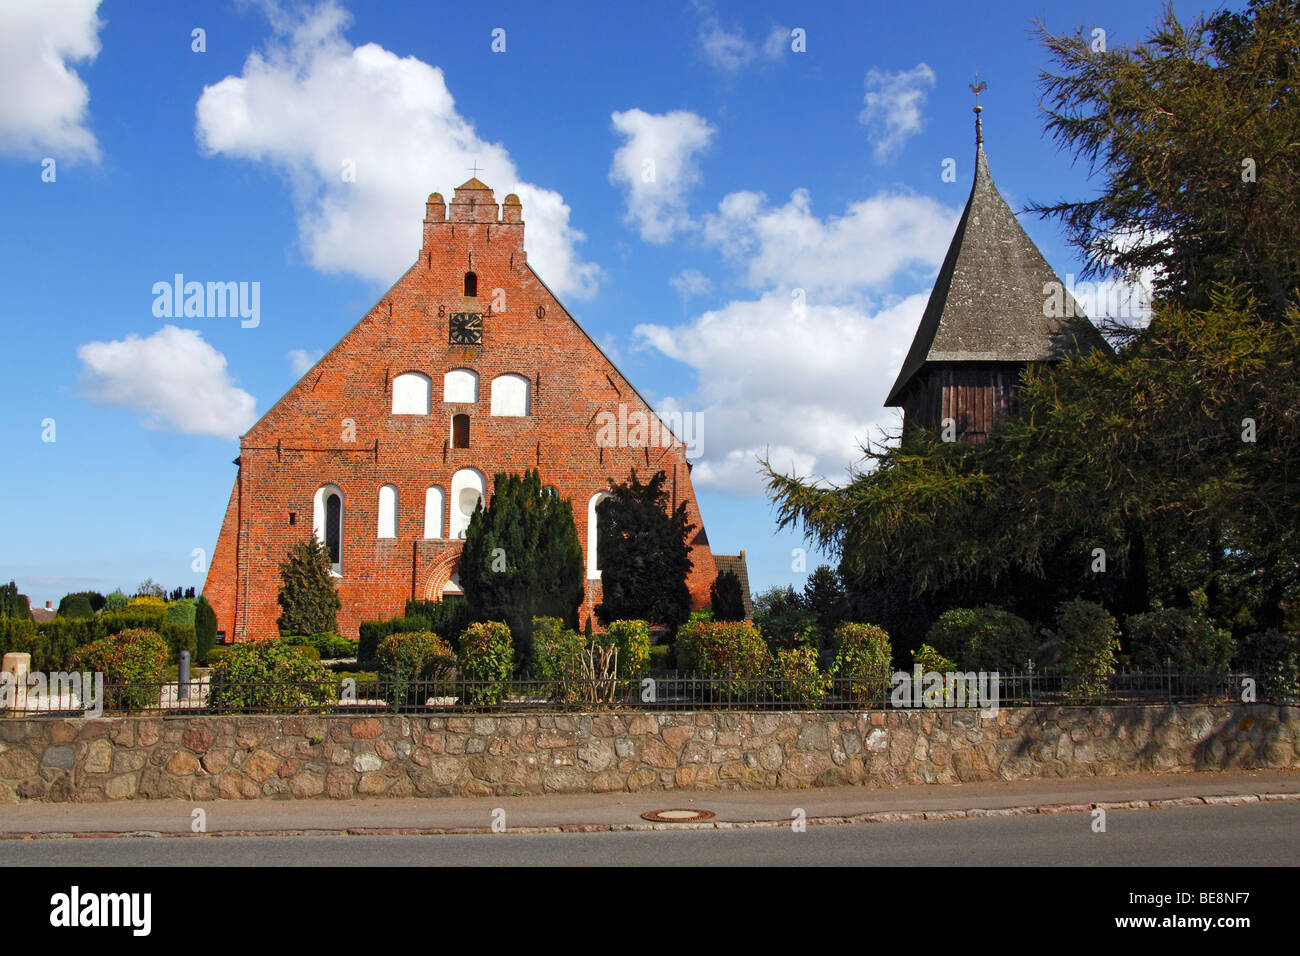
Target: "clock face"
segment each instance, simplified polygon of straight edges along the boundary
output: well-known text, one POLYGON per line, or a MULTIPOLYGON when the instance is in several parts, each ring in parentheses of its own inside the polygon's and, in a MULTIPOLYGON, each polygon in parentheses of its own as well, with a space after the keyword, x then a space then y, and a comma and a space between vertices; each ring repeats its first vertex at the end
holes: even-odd
POLYGON ((477 313, 454 313, 450 315, 449 330, 449 343, 456 345, 477 345, 482 343, 482 316, 477 313))

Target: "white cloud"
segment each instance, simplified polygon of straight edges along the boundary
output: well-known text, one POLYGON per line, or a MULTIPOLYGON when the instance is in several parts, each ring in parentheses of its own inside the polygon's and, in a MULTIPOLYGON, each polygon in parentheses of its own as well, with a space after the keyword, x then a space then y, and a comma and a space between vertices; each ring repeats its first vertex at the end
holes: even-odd
POLYGON ((293 349, 286 353, 292 371, 295 376, 300 378, 308 372, 324 354, 323 350, 317 349, 313 350, 293 349))
POLYGON ((898 412, 882 405, 914 334, 928 295, 920 292, 874 314, 854 306, 808 305, 800 317, 784 290, 775 290, 753 301, 736 301, 679 326, 639 325, 634 332, 639 341, 698 370, 696 394, 664 401, 661 411, 688 410, 703 413, 702 454, 691 475, 696 487, 713 487, 741 496, 761 496, 763 488, 756 459, 765 454, 779 470, 843 481, 848 467, 862 459, 860 443, 880 438, 879 428, 898 429, 898 412))
POLYGON ((69 64, 94 60, 100 50, 99 31, 103 25, 96 15, 100 0, 41 0, 37 2, 10 1, 0 4, 0 91, 0 153, 26 158, 40 158, 48 151, 57 160, 99 159, 99 147, 93 134, 85 125, 89 95, 86 85, 69 64))
POLYGON ((697 269, 687 269, 676 276, 670 278, 669 283, 683 298, 687 298, 705 294, 712 290, 712 281, 697 269))
POLYGON ((911 136, 920 131, 922 124, 921 111, 925 103, 928 88, 935 86, 936 78, 934 71, 923 62, 912 69, 891 73, 872 68, 867 74, 864 107, 859 116, 860 121, 869 128, 869 136, 875 144, 876 161, 885 161, 911 136))
POLYGON ((734 75, 746 66, 760 58, 768 60, 778 59, 784 54, 790 31, 782 26, 773 26, 761 46, 750 39, 742 32, 730 30, 724 27, 711 0, 694 0, 694 5, 700 16, 699 40, 706 62, 721 72, 734 75))
POLYGON ((264 52, 251 52, 241 73, 205 88, 196 106, 198 140, 208 153, 266 163, 285 172, 292 186, 302 248, 312 265, 322 270, 346 272, 389 282, 413 262, 420 245, 424 199, 435 189, 449 196, 450 188, 469 178, 468 167, 477 164, 499 202, 507 192, 517 192, 523 204, 530 263, 558 293, 582 298, 594 296, 600 272, 598 265, 583 261, 576 247, 586 237, 570 224, 570 209, 559 193, 522 181, 504 145, 481 139, 471 122, 460 115, 440 69, 413 57, 402 58, 374 43, 353 47, 343 34, 351 18, 338 4, 328 0, 294 21, 270 8, 275 35, 264 52), (344 181, 349 167, 355 171, 355 182, 344 181))
POLYGON ((917 195, 881 193, 852 204, 842 216, 820 219, 813 214, 807 189, 796 189, 784 206, 770 207, 762 193, 744 191, 728 194, 719 204, 718 211, 705 217, 704 237, 745 268, 745 283, 758 290, 778 285, 837 295, 851 289, 883 286, 908 267, 931 269, 939 264, 950 242, 958 214, 932 199, 917 195))
POLYGON ((95 404, 141 411, 147 414, 142 423, 146 428, 236 439, 256 421, 254 396, 236 387, 228 372, 225 356, 203 340, 199 332, 167 325, 147 338, 132 334, 119 341, 85 343, 78 348, 77 355, 83 364, 80 380, 84 395, 95 404))
POLYGON ((636 108, 611 114, 614 130, 625 137, 625 142, 615 151, 609 176, 611 182, 624 188, 628 205, 627 221, 636 224, 643 239, 653 243, 667 243, 674 234, 692 226, 686 211, 686 191, 700 181, 699 156, 707 150, 715 130, 700 115, 682 110, 653 115, 636 108))

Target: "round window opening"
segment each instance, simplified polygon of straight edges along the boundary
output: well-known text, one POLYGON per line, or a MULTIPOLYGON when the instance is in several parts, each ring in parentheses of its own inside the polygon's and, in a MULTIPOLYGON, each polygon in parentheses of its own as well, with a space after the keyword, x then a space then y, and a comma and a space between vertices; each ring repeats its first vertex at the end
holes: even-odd
POLYGON ((477 490, 470 488, 466 488, 461 490, 458 496, 458 504, 463 514, 469 516, 473 514, 475 508, 480 500, 480 495, 477 490))

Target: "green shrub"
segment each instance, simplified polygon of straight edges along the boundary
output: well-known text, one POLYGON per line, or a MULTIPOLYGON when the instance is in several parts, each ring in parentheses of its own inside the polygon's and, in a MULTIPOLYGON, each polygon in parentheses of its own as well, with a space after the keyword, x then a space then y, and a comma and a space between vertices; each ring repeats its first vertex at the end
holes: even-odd
POLYGON ((195 659, 201 663, 207 663, 212 650, 216 645, 217 623, 215 612, 210 603, 205 596, 201 596, 196 600, 194 625, 196 636, 195 659))
POLYGON ((1036 658, 1039 642, 1030 623, 1014 614, 997 607, 985 606, 976 608, 957 608, 944 612, 926 635, 926 643, 967 671, 1006 672, 1025 669, 1036 658))
POLYGON ((166 611, 166 620, 170 623, 176 624, 184 627, 195 628, 197 616, 197 603, 195 599, 181 598, 168 604, 166 611))
POLYGON ((74 669, 72 662, 78 650, 85 646, 103 638, 109 633, 99 618, 57 618, 36 624, 36 638, 29 650, 32 655, 31 665, 33 670, 44 671, 65 671, 74 669))
POLYGON ((532 621, 532 670, 534 678, 540 681, 557 681, 570 678, 575 674, 580 656, 584 653, 585 643, 583 635, 566 627, 562 619, 555 617, 534 617, 532 621))
POLYGON ((89 594, 84 592, 67 594, 61 599, 57 611, 57 617, 69 619, 86 619, 94 617, 95 613, 89 594))
POLYGON ((818 652, 811 648, 778 649, 773 656, 770 669, 772 693, 776 699, 804 703, 813 708, 820 707, 832 680, 818 668, 818 652))
POLYGON ((888 633, 878 626, 863 623, 845 622, 836 627, 833 637, 838 648, 830 670, 831 676, 849 681, 845 692, 853 700, 875 700, 887 681, 892 658, 891 642, 888 633))
POLYGON ((379 674, 383 680, 392 682, 388 697, 394 705, 401 703, 418 703, 422 697, 447 695, 449 688, 435 686, 451 677, 456 665, 456 655, 438 635, 431 632, 392 633, 380 643, 378 650, 379 674))
POLYGON ((209 650, 205 658, 205 664, 210 666, 215 664, 219 661, 226 659, 234 645, 228 644, 223 645, 216 645, 209 650))
POLYGON ((0 616, 18 619, 32 620, 28 596, 19 594, 15 582, 11 581, 6 585, 0 585, 0 616))
POLYGON ((357 642, 333 633, 323 633, 310 636, 309 641, 312 646, 316 647, 323 659, 335 659, 355 657, 357 650, 357 642))
POLYGON ((429 621, 426 629, 438 634, 454 635, 448 642, 455 651, 457 637, 470 625, 469 605, 463 596, 448 596, 439 601, 408 599, 403 614, 405 618, 421 618, 429 621))
POLYGON ((127 605, 132 599, 119 589, 106 596, 103 611, 108 612, 119 610, 127 605))
POLYGON ((303 644, 289 645, 290 649, 295 653, 308 660, 319 663, 321 659, 320 651, 315 647, 309 644, 303 644))
POLYGON ((262 712, 287 714, 309 712, 330 704, 335 700, 337 682, 318 661, 302 654, 302 646, 296 648, 276 639, 231 644, 225 654, 219 656, 209 672, 209 708, 216 712, 262 712))
POLYGON ((33 662, 35 658, 34 650, 38 640, 37 626, 31 618, 15 617, 0 615, 0 655, 13 652, 33 654, 33 662))
POLYGON ((1060 656, 1061 665, 1068 676, 1064 692, 1069 696, 1093 696, 1105 693, 1109 685, 1109 678, 1115 673, 1119 648, 1118 626, 1114 618, 1101 605, 1075 598, 1058 606, 1055 631, 1046 631, 1050 643, 1060 656))
POLYGON ((96 641, 80 649, 73 657, 73 669, 104 673, 105 686, 105 707, 130 711, 158 705, 160 699, 161 681, 168 662, 168 648, 163 638, 157 632, 141 629, 127 629, 96 641))
POLYGON ((679 632, 676 646, 679 665, 685 672, 699 677, 723 681, 717 685, 722 695, 728 698, 750 694, 760 687, 769 665, 769 651, 759 629, 743 622, 700 621, 689 623, 679 632))
POLYGON ((385 621, 363 622, 359 628, 359 640, 356 646, 356 655, 361 663, 372 663, 377 662, 378 644, 391 633, 409 633, 433 631, 432 622, 428 617, 415 615, 390 619, 385 621))
POLYGON ((488 685, 463 687, 462 699, 473 706, 495 705, 504 702, 513 668, 513 642, 509 626, 502 622, 478 622, 470 625, 461 636, 459 656, 460 675, 463 680, 474 682, 492 682, 488 685))
POLYGON ((611 644, 617 648, 618 654, 617 670, 619 677, 627 679, 638 677, 646 673, 650 660, 650 634, 648 621, 640 620, 618 620, 610 623, 601 644, 611 644))
POLYGON ((277 624, 281 634, 309 634, 337 631, 337 614, 340 607, 340 600, 333 580, 328 550, 313 534, 294 545, 279 568, 281 580, 277 601, 281 611, 277 624))
POLYGON ((762 592, 753 599, 753 623, 761 631, 768 647, 773 650, 781 648, 816 647, 818 643, 819 630, 815 619, 806 606, 802 595, 789 586, 776 586, 762 592))
POLYGON ((1171 660, 1175 670, 1183 673, 1209 671, 1222 672, 1227 670, 1233 651, 1233 640, 1230 632, 1215 626, 1206 613, 1206 600, 1203 592, 1194 592, 1192 596, 1193 607, 1161 609, 1126 617, 1126 633, 1133 665, 1140 670, 1160 670, 1171 660))
POLYGON ((124 608, 140 611, 150 611, 157 610, 159 614, 165 614, 167 603, 164 597, 148 594, 143 594, 132 598, 124 608))
POLYGON ((1237 667, 1256 677, 1259 700, 1277 702, 1300 697, 1300 635, 1276 629, 1246 635, 1236 646, 1234 659, 1237 667))

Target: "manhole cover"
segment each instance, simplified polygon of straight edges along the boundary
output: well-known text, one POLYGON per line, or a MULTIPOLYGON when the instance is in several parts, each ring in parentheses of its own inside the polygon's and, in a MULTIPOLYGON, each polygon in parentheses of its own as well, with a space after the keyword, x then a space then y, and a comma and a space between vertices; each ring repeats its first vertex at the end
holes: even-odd
POLYGON ((667 809, 661 810, 648 811, 641 814, 642 819, 653 822, 670 823, 684 823, 705 822, 713 819, 715 815, 712 811, 692 809, 667 809))

